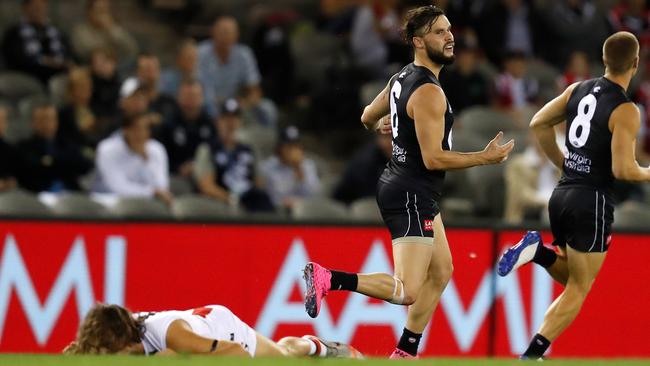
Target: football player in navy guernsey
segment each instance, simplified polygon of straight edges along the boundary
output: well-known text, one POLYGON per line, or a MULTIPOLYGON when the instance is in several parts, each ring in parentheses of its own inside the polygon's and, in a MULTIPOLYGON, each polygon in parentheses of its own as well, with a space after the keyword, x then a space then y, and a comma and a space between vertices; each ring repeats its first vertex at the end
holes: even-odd
POLYGON ((361 121, 369 129, 392 134, 393 151, 392 156, 377 185, 377 200, 383 219, 391 234, 395 274, 380 273, 360 274, 331 270, 312 262, 306 265, 304 272, 307 288, 305 300, 306 309, 311 318, 318 315, 322 299, 328 292, 337 290, 352 291, 400 305, 408 306, 407 322, 398 344, 390 358, 405 358, 416 357, 421 335, 429 321, 452 274, 452 260, 438 206, 446 170, 466 168, 486 164, 502 163, 514 146, 514 140, 500 146, 501 132, 482 151, 467 153, 451 151, 452 110, 438 81, 439 71, 454 60, 454 38, 451 32, 451 24, 441 9, 435 6, 425 6, 408 11, 403 29, 406 42, 414 49, 414 60, 391 78, 388 84, 364 110, 361 121))
POLYGON ((539 329, 521 359, 540 359, 549 346, 577 316, 605 259, 610 243, 610 235, 614 206, 611 191, 615 179, 640 182, 650 180, 650 170, 639 166, 635 158, 635 140, 640 127, 640 112, 625 92, 632 78, 636 74, 639 62, 639 44, 633 33, 619 32, 610 36, 603 45, 604 76, 572 84, 560 95, 545 105, 532 119, 531 126, 546 155, 563 173, 549 201, 549 214, 551 229, 558 252, 543 245, 539 232, 529 231, 520 242, 505 251, 498 262, 497 271, 503 277, 526 263, 533 262, 543 266, 554 279, 564 286, 563 292, 550 306, 539 329), (566 134, 566 155, 561 151, 555 139, 554 125, 567 121, 566 134))

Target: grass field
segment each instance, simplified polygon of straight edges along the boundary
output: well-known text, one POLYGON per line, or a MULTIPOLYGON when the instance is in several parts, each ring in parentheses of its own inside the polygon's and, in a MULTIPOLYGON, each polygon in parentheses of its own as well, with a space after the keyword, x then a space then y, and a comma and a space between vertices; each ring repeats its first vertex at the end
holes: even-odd
MULTIPOLYGON (((0 355, 0 365, 7 366, 20 366, 24 365, 43 366, 57 365, 68 366, 146 366, 150 365, 163 366, 171 365, 198 366, 218 365, 223 366, 242 366, 246 365, 261 366, 296 366, 300 365, 329 366, 345 366, 349 365, 364 366, 396 365, 396 361, 381 359, 351 360, 337 359, 272 359, 264 358, 250 359, 197 356, 146 357, 132 356, 70 356, 48 355, 17 355, 0 355)), ((522 366, 522 361, 511 359, 467 359, 430 358, 416 361, 397 361, 398 364, 412 365, 461 366, 507 366, 512 365, 522 366)), ((650 365, 650 359, 638 360, 625 359, 613 360, 583 359, 555 359, 545 361, 554 366, 613 366, 618 365, 633 366, 650 365)))

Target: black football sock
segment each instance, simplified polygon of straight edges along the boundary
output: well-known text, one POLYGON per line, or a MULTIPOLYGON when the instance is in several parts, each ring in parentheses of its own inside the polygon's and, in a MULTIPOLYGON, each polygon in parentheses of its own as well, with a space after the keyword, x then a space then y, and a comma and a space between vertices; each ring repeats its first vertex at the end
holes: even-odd
POLYGON ((539 334, 536 334, 531 341, 529 346, 522 356, 532 359, 534 359, 542 357, 551 344, 551 342, 543 336, 539 334))
POLYGON ((339 290, 356 291, 358 283, 358 277, 356 273, 351 273, 331 270, 331 283, 330 290, 339 290))
POLYGON ((545 268, 548 268, 554 264, 557 259, 557 255, 555 251, 547 247, 540 243, 536 251, 532 260, 533 262, 538 264, 545 268))
POLYGON ((419 334, 412 332, 406 328, 404 328, 403 333, 398 343, 397 348, 413 356, 416 356, 421 338, 423 334, 419 334))

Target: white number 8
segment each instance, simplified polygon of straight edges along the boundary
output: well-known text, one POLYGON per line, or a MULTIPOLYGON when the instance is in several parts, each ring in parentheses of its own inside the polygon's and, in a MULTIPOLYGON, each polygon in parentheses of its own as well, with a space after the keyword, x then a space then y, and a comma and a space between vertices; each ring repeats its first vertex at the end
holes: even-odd
POLYGON ((585 145, 589 137, 591 121, 595 112, 597 101, 593 94, 588 94, 580 100, 576 117, 572 120, 569 132, 569 141, 574 147, 579 148, 585 145), (578 133, 578 127, 582 127, 579 136, 578 133))
POLYGON ((390 103, 390 112, 392 133, 392 137, 395 138, 398 136, 398 126, 399 120, 398 122, 397 105, 396 106, 397 100, 400 96, 402 88, 401 84, 397 81, 395 81, 390 91, 389 99, 390 103))

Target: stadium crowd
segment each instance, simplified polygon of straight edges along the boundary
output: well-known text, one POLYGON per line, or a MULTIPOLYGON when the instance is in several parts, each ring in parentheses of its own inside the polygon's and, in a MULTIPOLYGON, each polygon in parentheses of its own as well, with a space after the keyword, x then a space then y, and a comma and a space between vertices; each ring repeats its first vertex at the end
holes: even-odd
MULTIPOLYGON (((246 213, 304 218, 354 218, 378 220, 374 198, 375 183, 391 153, 390 137, 367 134, 358 124, 361 109, 412 56, 399 34, 400 18, 411 7, 431 3, 424 0, 340 0, 259 2, 218 1, 132 2, 130 9, 108 0, 85 0, 84 17, 52 17, 51 6, 72 7, 79 2, 62 0, 15 0, 10 3, 21 16, 3 20, 0 73, 0 190, 1 214, 25 213, 26 201, 37 195, 39 202, 53 210, 63 196, 86 197, 108 209, 133 199, 132 209, 146 216, 146 202, 153 202, 180 218, 212 211, 227 217, 246 213), (144 25, 122 19, 131 8, 147 14, 144 27, 166 26, 174 36, 165 48, 149 40, 154 34, 134 35, 144 25)), ((650 42, 650 10, 645 0, 602 1, 578 0, 539 1, 527 0, 437 0, 454 26, 456 63, 442 71, 441 81, 457 120, 453 133, 453 148, 460 151, 480 150, 499 129, 516 139, 516 152, 505 164, 449 173, 442 210, 450 220, 477 217, 502 218, 508 223, 545 219, 545 205, 559 175, 529 136, 528 121, 540 106, 571 83, 598 75, 602 69, 600 44, 613 31, 628 30, 641 40, 644 65, 628 91, 643 110, 642 132, 638 139, 638 160, 650 164, 650 59, 645 51, 650 42)), ((644 187, 620 182, 617 191, 619 201, 649 212, 650 195, 644 187)))

